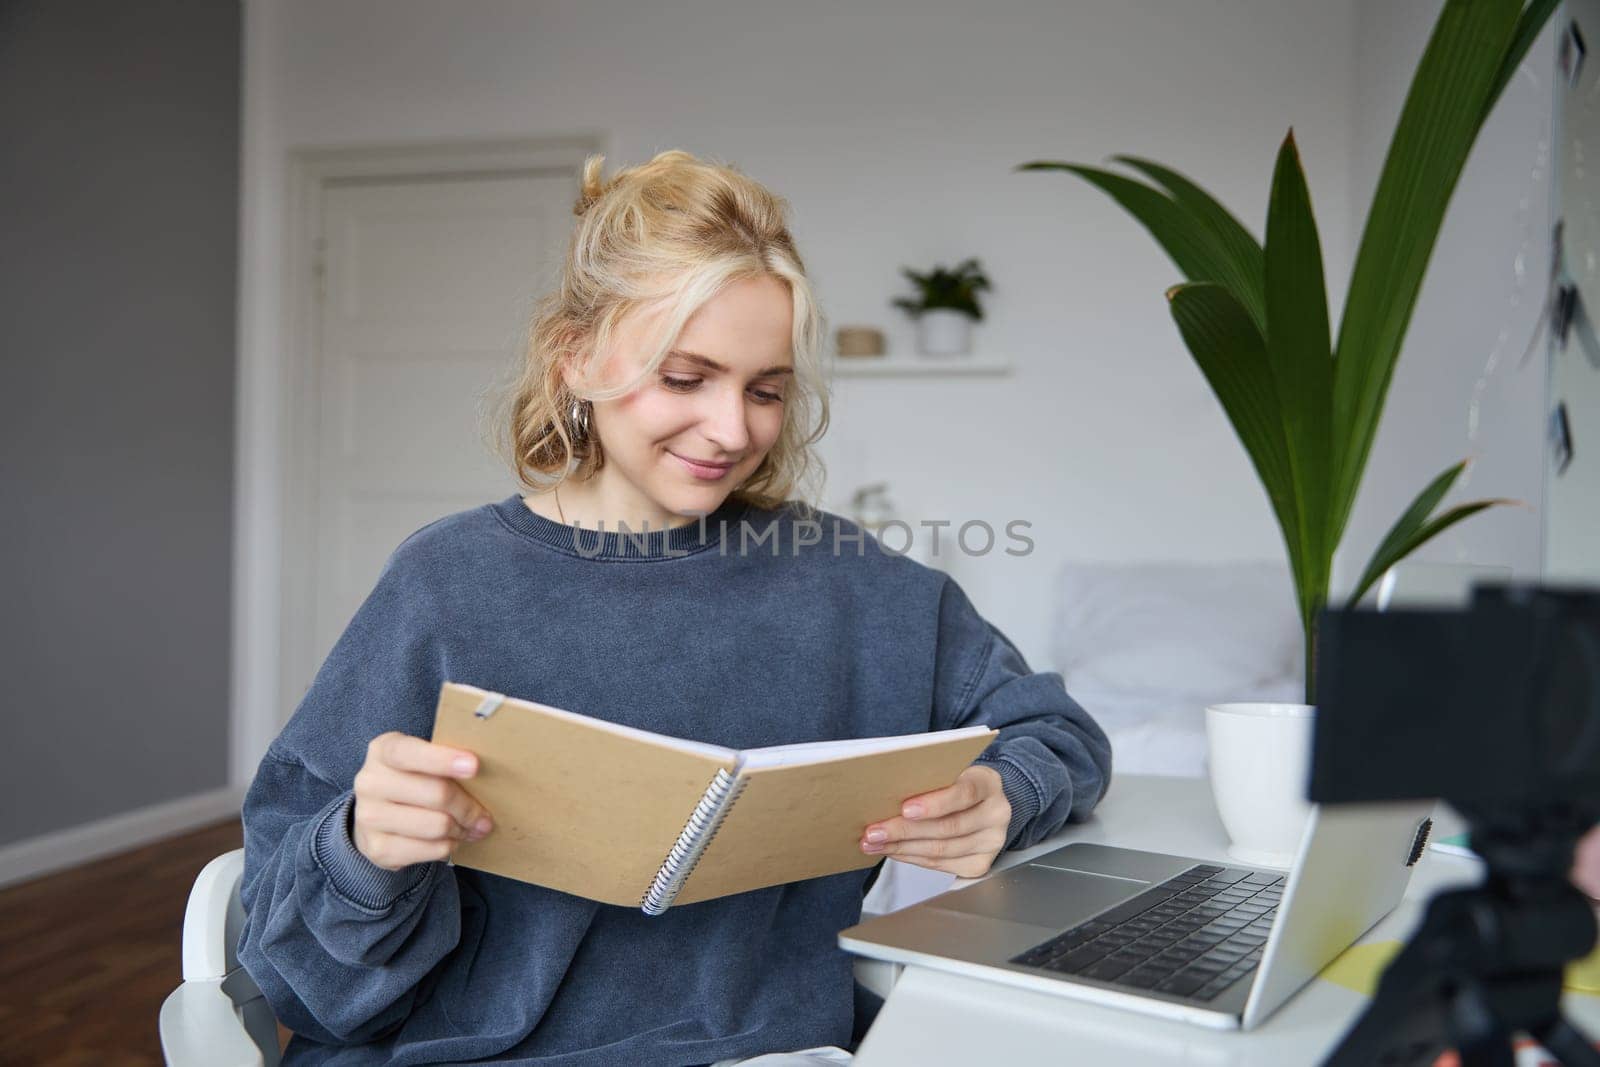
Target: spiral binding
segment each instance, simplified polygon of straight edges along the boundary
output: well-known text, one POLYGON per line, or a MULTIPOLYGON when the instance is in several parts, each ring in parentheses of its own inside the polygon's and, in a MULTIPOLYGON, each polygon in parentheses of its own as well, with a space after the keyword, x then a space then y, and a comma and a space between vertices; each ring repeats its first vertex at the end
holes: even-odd
POLYGON ((641 906, 645 914, 655 916, 666 911, 710 844, 745 783, 724 767, 717 773, 699 802, 642 899, 641 906))

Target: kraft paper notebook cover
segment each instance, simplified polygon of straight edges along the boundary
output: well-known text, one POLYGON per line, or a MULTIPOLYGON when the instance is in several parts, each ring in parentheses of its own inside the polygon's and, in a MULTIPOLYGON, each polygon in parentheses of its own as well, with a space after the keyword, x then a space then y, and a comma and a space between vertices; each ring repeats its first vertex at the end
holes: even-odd
POLYGON ((988 745, 997 731, 981 726, 932 733, 738 751, 638 730, 459 683, 446 683, 441 689, 432 740, 477 753, 481 769, 465 787, 492 812, 496 829, 482 841, 461 843, 452 862, 604 902, 659 914, 671 906, 874 865, 881 857, 860 852, 860 836, 867 824, 896 815, 904 798, 949 785, 988 745))

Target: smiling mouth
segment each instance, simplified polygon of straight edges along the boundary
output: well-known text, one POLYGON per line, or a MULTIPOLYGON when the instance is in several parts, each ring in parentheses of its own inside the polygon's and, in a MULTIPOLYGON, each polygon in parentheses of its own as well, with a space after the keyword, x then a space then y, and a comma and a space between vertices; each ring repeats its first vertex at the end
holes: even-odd
POLYGON ((669 453, 686 465, 692 473, 703 478, 715 478, 728 473, 736 464, 731 462, 725 463, 719 463, 697 460, 682 456, 675 453, 669 453))

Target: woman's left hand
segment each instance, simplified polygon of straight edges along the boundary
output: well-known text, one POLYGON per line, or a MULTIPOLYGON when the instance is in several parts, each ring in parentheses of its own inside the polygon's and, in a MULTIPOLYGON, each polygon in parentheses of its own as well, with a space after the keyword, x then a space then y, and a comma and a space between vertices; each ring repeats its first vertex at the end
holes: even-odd
POLYGON ((985 875, 1004 845, 1012 809, 1004 794, 999 773, 985 764, 967 767, 951 786, 907 799, 902 805, 901 816, 866 826, 861 843, 862 851, 969 878, 985 875))

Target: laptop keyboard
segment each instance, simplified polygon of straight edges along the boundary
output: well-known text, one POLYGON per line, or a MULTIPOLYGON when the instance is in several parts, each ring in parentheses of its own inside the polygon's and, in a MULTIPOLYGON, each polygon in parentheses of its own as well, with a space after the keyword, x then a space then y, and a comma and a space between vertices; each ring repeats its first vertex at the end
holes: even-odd
POLYGON ((1257 967, 1282 895, 1284 877, 1210 865, 1199 865, 1014 957, 1010 962, 1058 973, 1085 977, 1139 990, 1148 990, 1205 1001, 1210 1000, 1257 967))

